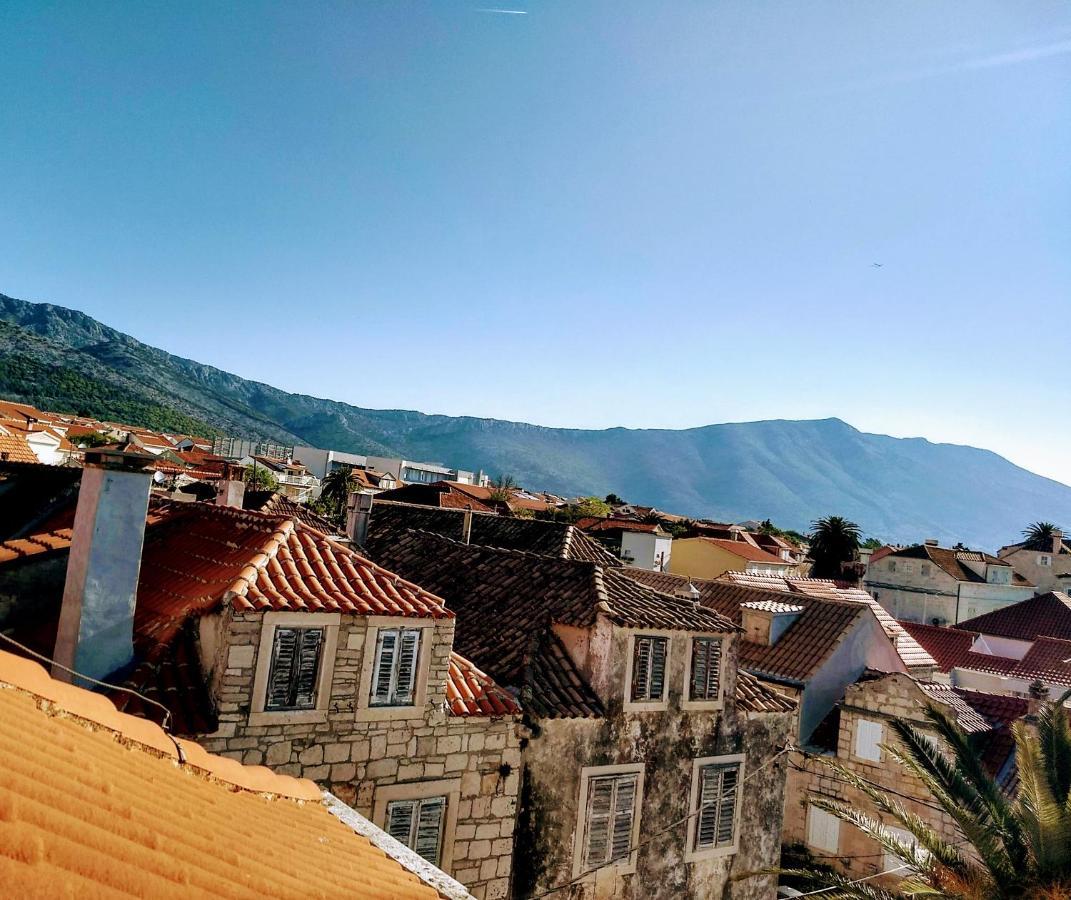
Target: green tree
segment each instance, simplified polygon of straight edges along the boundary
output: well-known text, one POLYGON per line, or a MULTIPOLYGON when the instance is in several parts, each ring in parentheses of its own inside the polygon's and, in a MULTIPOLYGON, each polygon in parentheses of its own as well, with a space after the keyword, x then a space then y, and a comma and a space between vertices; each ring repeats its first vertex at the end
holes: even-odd
POLYGON ((1063 704, 1071 695, 1071 690, 1060 699, 1043 704, 1032 724, 1024 720, 1013 724, 1019 782, 1013 796, 1008 796, 983 765, 984 744, 964 734, 945 710, 931 706, 925 713, 941 740, 942 748, 908 721, 891 721, 899 742, 883 747, 893 760, 922 781, 933 800, 959 828, 964 840, 948 841, 924 819, 909 811, 897 798, 835 763, 827 763, 838 778, 864 793, 883 816, 910 834, 911 840, 902 840, 875 816, 847 803, 812 799, 813 804, 856 826, 902 862, 903 881, 894 889, 879 888, 867 882, 853 883, 843 875, 806 868, 781 870, 783 874, 828 898, 883 900, 924 896, 961 900, 1025 900, 1029 898, 1068 898, 1071 893, 1071 726, 1063 704))
POLYGON ((876 550, 884 546, 883 542, 874 537, 869 537, 859 545, 864 549, 876 550))
POLYGON ((490 500, 498 502, 507 503, 512 499, 513 493, 517 486, 515 480, 512 475, 506 474, 502 474, 497 478, 492 480, 490 490, 488 495, 490 500))
POLYGON ((1060 530, 1055 524, 1047 521, 1039 521, 1033 523, 1023 530, 1024 543, 1028 549, 1043 550, 1051 550, 1053 542, 1056 532, 1060 530))
POLYGON ((245 480, 248 488, 255 490, 268 490, 275 491, 278 487, 278 483, 271 471, 261 465, 249 465, 245 467, 246 476, 245 480))
POLYGON ((860 545, 860 530, 858 525, 840 516, 828 516, 812 522, 812 531, 809 537, 810 549, 807 556, 812 562, 811 576, 817 578, 834 579, 842 577, 843 564, 854 560, 860 545))
POLYGON ((340 466, 327 473, 321 484, 320 502, 325 514, 331 517, 337 517, 345 510, 348 495, 354 488, 351 468, 346 466, 340 466))
POLYGON ((595 497, 582 497, 577 500, 575 504, 572 504, 578 518, 585 517, 599 517, 604 518, 609 516, 611 512, 610 506, 605 501, 595 497))
POLYGON ((616 506, 625 505, 626 501, 624 500, 618 495, 614 493, 609 493, 605 498, 605 503, 611 506, 616 506))

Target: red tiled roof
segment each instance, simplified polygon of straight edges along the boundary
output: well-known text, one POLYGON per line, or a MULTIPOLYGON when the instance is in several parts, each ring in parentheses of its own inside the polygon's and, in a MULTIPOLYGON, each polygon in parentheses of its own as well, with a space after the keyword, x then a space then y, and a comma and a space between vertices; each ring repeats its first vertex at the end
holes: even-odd
POLYGON ((447 701, 453 716, 507 716, 520 714, 521 708, 511 693, 500 687, 487 675, 465 658, 456 653, 451 653, 446 691, 447 701))
POLYGON ((901 621, 902 627, 915 638, 934 659, 940 672, 948 672, 969 652, 977 635, 975 633, 944 627, 901 621))
POLYGON ((598 519, 590 524, 582 525, 578 521, 577 526, 588 532, 624 531, 636 533, 658 533, 663 531, 658 524, 625 519, 598 519))
POLYGON ((0 425, 0 459, 7 461, 34 463, 38 463, 38 458, 17 429, 7 429, 0 425))
POLYGON ((1032 641, 1039 637, 1048 637, 1071 640, 1071 598, 1060 592, 1049 592, 959 623, 958 628, 985 634, 1026 641, 1032 641))
POLYGON ((410 484, 377 494, 376 502, 391 501, 443 508, 458 509, 470 509, 481 512, 494 513, 492 508, 474 497, 455 488, 452 483, 443 481, 432 484, 410 484))
POLYGON ((736 701, 737 709, 747 712, 759 713, 768 712, 789 712, 795 710, 798 704, 795 700, 778 692, 747 671, 739 670, 737 682, 736 701))
MULTIPOLYGON (((984 583, 985 579, 966 564, 970 561, 1011 568, 1010 563, 982 551, 944 548, 926 544, 920 544, 901 549, 885 555, 898 558, 928 560, 958 581, 984 583)), ((1030 582, 1013 571, 1011 583, 1017 586, 1030 586, 1030 582)))
POLYGON ((243 496, 243 509, 295 518, 312 528, 326 535, 336 535, 340 530, 331 521, 311 510, 308 506, 294 501, 275 491, 252 491, 247 489, 243 496))

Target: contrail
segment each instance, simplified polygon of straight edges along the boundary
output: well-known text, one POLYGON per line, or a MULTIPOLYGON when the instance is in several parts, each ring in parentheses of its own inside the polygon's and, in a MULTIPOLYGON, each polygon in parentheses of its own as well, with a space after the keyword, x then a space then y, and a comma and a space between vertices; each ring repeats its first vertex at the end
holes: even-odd
POLYGON ((477 8, 473 11, 485 13, 512 15, 527 15, 528 11, 496 8, 477 8))
POLYGON ((1019 50, 966 61, 950 68, 957 69, 976 69, 997 67, 1016 64, 1071 53, 1071 40, 1026 48, 1019 50))

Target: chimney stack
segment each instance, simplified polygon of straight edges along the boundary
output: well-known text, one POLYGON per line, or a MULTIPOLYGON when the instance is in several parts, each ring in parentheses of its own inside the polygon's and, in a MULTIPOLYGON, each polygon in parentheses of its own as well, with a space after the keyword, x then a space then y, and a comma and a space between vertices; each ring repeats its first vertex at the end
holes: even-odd
POLYGON ((347 534, 354 545, 358 547, 363 547, 366 541, 371 512, 373 504, 373 494, 354 492, 347 495, 347 534))
POLYGON ((1053 534, 1052 551, 1053 556, 1057 555, 1061 552, 1063 544, 1063 532, 1059 529, 1054 529, 1053 534))
POLYGON ((217 487, 216 505, 232 507, 242 509, 244 504, 245 482, 245 471, 242 466, 228 462, 224 463, 223 476, 217 487))
POLYGON ((462 542, 466 545, 470 543, 473 516, 473 512, 471 505, 467 505, 463 513, 462 532, 462 542))
MULTIPOLYGON (((155 457, 129 442, 86 450, 74 524, 54 654, 55 662, 95 679, 103 679, 133 661, 133 623, 147 511, 155 457)), ((71 674, 55 668, 52 675, 59 680, 73 681, 71 674)))

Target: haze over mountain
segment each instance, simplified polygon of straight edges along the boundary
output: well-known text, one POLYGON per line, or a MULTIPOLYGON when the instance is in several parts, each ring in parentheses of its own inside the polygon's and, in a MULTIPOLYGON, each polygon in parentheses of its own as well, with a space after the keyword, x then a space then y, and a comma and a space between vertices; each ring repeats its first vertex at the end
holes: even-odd
POLYGON ((856 520, 867 533, 889 541, 917 541, 930 537, 992 549, 1015 539, 1028 522, 1043 519, 1071 525, 1071 487, 1032 473, 985 449, 863 433, 838 419, 721 424, 682 430, 616 428, 597 430, 551 428, 493 419, 431 415, 405 410, 379 410, 286 392, 150 347, 80 312, 50 304, 32 303, 0 295, 0 394, 49 409, 113 418, 153 427, 220 432, 351 451, 446 462, 457 467, 512 474, 523 485, 570 495, 616 493, 632 501, 687 515, 734 521, 769 518, 782 527, 804 530, 815 517, 834 513, 856 520))

